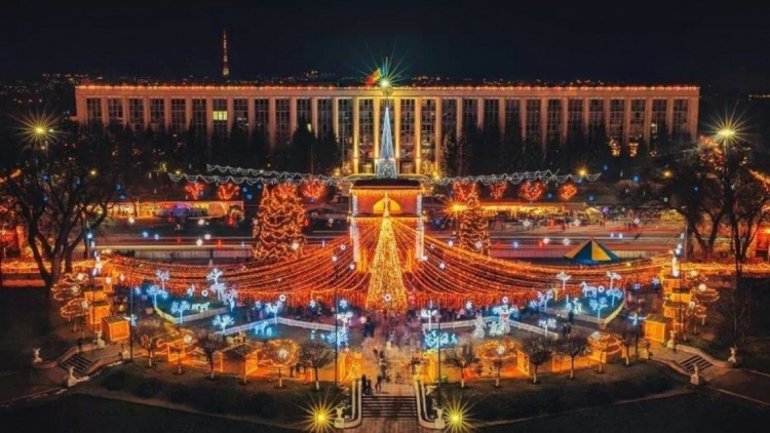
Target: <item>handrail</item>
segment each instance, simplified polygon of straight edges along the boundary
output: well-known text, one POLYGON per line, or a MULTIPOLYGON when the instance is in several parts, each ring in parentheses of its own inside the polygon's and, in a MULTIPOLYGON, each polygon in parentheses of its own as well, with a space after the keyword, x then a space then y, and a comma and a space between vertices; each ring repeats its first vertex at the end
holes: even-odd
POLYGON ((344 423, 343 428, 348 429, 356 428, 360 426, 362 422, 362 389, 361 378, 352 381, 351 388, 351 416, 350 420, 344 423))
POLYGON ((426 401, 425 399, 424 384, 419 380, 414 380, 415 396, 417 407, 417 413, 418 423, 422 428, 434 430, 441 429, 434 420, 428 418, 426 401))

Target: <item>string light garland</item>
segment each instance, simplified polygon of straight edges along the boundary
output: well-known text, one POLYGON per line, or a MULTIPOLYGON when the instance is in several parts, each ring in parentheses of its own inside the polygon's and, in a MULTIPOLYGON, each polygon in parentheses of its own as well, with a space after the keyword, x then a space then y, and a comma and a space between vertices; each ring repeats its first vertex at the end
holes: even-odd
POLYGON ((406 295, 398 252, 398 247, 396 242, 392 225, 392 219, 386 215, 382 220, 371 268, 371 277, 366 300, 366 308, 373 310, 391 310, 402 311, 407 309, 406 295))

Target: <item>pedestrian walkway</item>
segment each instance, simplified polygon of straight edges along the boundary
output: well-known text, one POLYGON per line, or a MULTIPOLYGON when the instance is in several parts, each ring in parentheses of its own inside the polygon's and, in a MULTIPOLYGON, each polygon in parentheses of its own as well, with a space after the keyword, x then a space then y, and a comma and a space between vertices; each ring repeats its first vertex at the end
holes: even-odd
POLYGON ((413 386, 407 384, 385 383, 382 387, 382 393, 364 397, 362 410, 363 418, 362 424, 351 432, 370 433, 427 433, 432 431, 420 427, 417 418, 416 400, 413 386))

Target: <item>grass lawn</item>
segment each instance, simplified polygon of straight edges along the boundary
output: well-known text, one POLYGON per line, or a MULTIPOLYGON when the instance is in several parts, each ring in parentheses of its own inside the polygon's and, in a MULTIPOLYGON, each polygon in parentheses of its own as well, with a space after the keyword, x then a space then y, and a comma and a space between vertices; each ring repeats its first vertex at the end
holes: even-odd
POLYGON ((445 386, 445 391, 450 400, 457 399, 468 402, 473 406, 471 411, 478 420, 492 420, 515 419, 557 413, 587 407, 604 405, 615 401, 638 398, 670 390, 682 386, 686 381, 665 367, 654 363, 638 362, 628 367, 618 364, 605 365, 604 373, 599 374, 594 370, 578 370, 574 380, 570 380, 567 373, 537 375, 539 384, 532 384, 530 379, 511 379, 501 381, 501 388, 495 389, 492 383, 471 383, 465 390, 456 385, 445 386))
POLYGON ((164 365, 159 368, 146 368, 144 363, 139 362, 116 368, 88 383, 83 385, 84 392, 118 398, 138 399, 153 404, 162 404, 166 402, 213 414, 226 414, 249 417, 256 421, 265 420, 283 425, 292 426, 306 417, 305 410, 312 399, 334 402, 341 398, 341 392, 324 383, 320 392, 312 391, 312 385, 288 380, 284 380, 284 388, 276 389, 277 381, 251 380, 246 384, 241 384, 237 377, 221 375, 210 381, 205 371, 188 368, 184 375, 175 375, 173 365, 164 365))
POLYGON ((627 404, 610 406, 543 418, 526 422, 478 429, 478 433, 506 433, 516 431, 531 433, 570 431, 601 433, 607 432, 640 433, 658 432, 673 433, 720 433, 732 431, 748 432, 765 432, 770 418, 770 411, 757 409, 740 403, 730 398, 716 394, 704 393, 693 393, 627 404))

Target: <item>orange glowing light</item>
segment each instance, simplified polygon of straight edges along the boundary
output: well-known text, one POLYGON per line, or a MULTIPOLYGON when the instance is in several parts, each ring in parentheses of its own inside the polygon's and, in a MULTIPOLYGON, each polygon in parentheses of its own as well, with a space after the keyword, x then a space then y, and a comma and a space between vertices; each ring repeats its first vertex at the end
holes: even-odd
POLYGON ((326 191, 326 187, 324 183, 318 180, 313 180, 303 184, 300 189, 302 196, 313 201, 317 201, 323 197, 326 191))
POLYGON ((504 194, 508 187, 508 184, 505 180, 500 182, 496 183, 490 185, 490 195, 493 199, 498 200, 502 198, 504 194))
POLYGON ((578 193, 578 189, 574 184, 570 183, 566 183, 560 187, 559 195, 562 200, 567 201, 571 199, 578 193))
POLYGON ((230 200, 234 197, 238 196, 240 192, 240 188, 236 184, 232 183, 225 183, 227 184, 222 184, 218 186, 217 191, 217 195, 219 199, 224 200, 230 200))
POLYGON ((190 195, 193 200, 199 200, 202 194, 205 189, 205 185, 203 183, 195 182, 190 182, 185 186, 185 190, 189 196, 190 195))
POLYGON ((528 181, 520 185, 519 192, 519 197, 526 201, 531 202, 538 201, 536 200, 540 199, 545 191, 545 187, 543 183, 539 181, 528 181))

